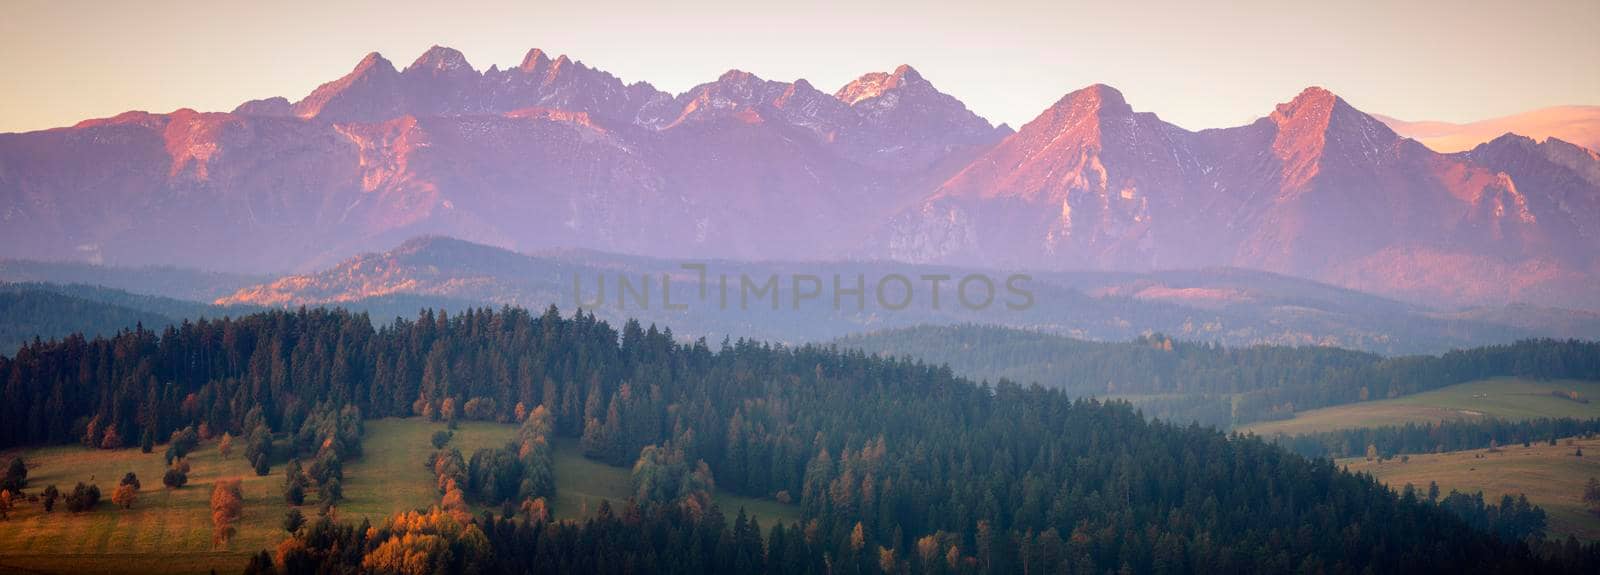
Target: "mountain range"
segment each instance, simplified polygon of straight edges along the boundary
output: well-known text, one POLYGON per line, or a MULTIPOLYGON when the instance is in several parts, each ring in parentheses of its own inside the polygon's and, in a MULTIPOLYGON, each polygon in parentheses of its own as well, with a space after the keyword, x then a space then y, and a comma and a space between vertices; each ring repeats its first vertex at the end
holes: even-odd
POLYGON ((1401 135, 1418 140, 1434 150, 1447 153, 1466 151, 1510 132, 1541 140, 1554 137, 1593 150, 1600 150, 1600 106, 1583 106, 1575 105, 1543 108, 1512 115, 1473 122, 1459 123, 1435 121, 1408 121, 1380 115, 1376 116, 1401 135))
POLYGON ((1248 126, 1192 132, 1135 109, 1112 87, 1097 85, 1070 93, 1018 130, 990 124, 908 66, 862 76, 830 94, 803 80, 777 82, 736 70, 676 95, 533 49, 517 68, 476 70, 459 51, 435 46, 402 70, 376 52, 297 102, 280 97, 247 102, 229 113, 129 113, 58 129, 0 136, 0 256, 131 265, 172 265, 247 273, 312 271, 422 235, 442 235, 519 251, 580 248, 658 257, 763 260, 873 260, 1050 271, 1086 270, 1143 271, 1227 266, 1294 275, 1436 306, 1529 303, 1600 309, 1600 154, 1552 137, 1539 141, 1509 134, 1460 153, 1438 154, 1326 90, 1312 87, 1248 126))

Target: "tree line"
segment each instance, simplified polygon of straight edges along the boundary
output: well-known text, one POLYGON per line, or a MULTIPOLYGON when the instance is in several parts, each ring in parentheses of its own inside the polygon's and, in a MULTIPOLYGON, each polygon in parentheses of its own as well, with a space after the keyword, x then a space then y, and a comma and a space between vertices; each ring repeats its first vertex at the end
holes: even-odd
POLYGON ((1107 397, 1134 395, 1166 395, 1140 404, 1151 414, 1180 421, 1195 421, 1220 426, 1291 417, 1296 411, 1354 402, 1397 397, 1489 377, 1512 376, 1539 379, 1600 379, 1600 342, 1541 339, 1452 351, 1442 355, 1388 356, 1323 346, 1296 347, 1267 345, 1228 347, 1216 343, 1179 341, 1157 333, 1126 342, 1093 342, 1045 333, 991 326, 959 325, 906 328, 838 339, 839 345, 882 355, 917 357, 948 364, 959 373, 981 380, 996 381, 1002 378, 1060 388, 1076 395, 1107 397))
POLYGON ((1600 419, 1550 418, 1511 420, 1488 418, 1480 420, 1446 421, 1336 430, 1293 435, 1276 435, 1270 439, 1294 452, 1310 458, 1325 457, 1332 458, 1355 457, 1366 453, 1369 447, 1385 458, 1406 454, 1435 453, 1534 443, 1554 444, 1559 439, 1600 433, 1600 419))

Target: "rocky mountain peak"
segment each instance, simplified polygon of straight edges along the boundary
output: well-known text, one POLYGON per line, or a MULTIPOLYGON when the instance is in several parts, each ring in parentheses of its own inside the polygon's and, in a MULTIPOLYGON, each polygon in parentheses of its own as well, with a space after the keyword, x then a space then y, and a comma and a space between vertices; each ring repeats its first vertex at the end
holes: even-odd
POLYGON ((1093 116, 1098 117, 1110 117, 1131 115, 1133 110, 1120 91, 1110 86, 1098 83, 1069 93, 1053 105, 1049 111, 1073 117, 1093 116))
POLYGON ((232 111, 233 114, 245 116, 267 116, 271 117, 282 116, 289 116, 293 114, 292 104, 285 98, 280 96, 262 99, 252 100, 241 104, 232 111))
POLYGON ((836 98, 847 104, 854 105, 864 101, 881 97, 887 93, 902 87, 912 85, 924 85, 928 82, 910 65, 903 65, 897 67, 892 73, 874 72, 866 74, 840 88, 835 94, 836 98))
POLYGON ((542 50, 538 48, 533 48, 528 51, 518 68, 524 72, 532 72, 543 69, 549 65, 551 60, 547 54, 542 50))
POLYGON ((376 73, 393 73, 397 71, 392 63, 379 52, 374 51, 369 53, 362 58, 346 78, 353 76, 361 76, 376 73))
POLYGON ((407 67, 406 72, 419 71, 446 72, 476 72, 461 52, 452 48, 435 45, 418 57, 411 65, 407 67))
POLYGON ((303 118, 320 118, 335 121, 379 121, 400 115, 403 107, 397 85, 399 73, 390 61, 376 51, 365 56, 350 73, 336 80, 321 85, 305 98, 294 104, 294 114, 303 118))

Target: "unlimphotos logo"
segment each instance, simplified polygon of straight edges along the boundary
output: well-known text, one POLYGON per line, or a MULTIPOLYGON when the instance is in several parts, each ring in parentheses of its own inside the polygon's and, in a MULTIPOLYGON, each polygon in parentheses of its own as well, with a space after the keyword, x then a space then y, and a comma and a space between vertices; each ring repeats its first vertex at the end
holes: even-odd
POLYGON ((877 274, 865 272, 845 273, 713 273, 705 263, 682 263, 676 272, 622 273, 595 273, 593 287, 586 291, 584 274, 573 275, 573 302, 579 307, 594 309, 609 306, 622 310, 684 310, 707 305, 717 310, 788 309, 793 310, 830 308, 834 311, 873 309, 892 312, 916 308, 937 311, 948 309, 1025 311, 1036 303, 1029 274, 1012 274, 999 278, 978 272, 958 276, 938 273, 907 274, 894 272, 877 274))

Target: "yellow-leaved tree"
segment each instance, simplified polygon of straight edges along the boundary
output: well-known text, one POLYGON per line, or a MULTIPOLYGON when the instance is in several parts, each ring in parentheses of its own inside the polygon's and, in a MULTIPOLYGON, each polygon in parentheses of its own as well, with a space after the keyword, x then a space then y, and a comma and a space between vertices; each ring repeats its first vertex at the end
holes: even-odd
POLYGON ((426 512, 408 512, 392 516, 379 525, 369 528, 368 537, 377 545, 363 557, 362 567, 369 572, 402 575, 427 575, 443 571, 451 561, 459 561, 463 572, 471 573, 482 572, 488 563, 490 551, 488 539, 476 525, 461 522, 444 510, 435 507, 426 512))

